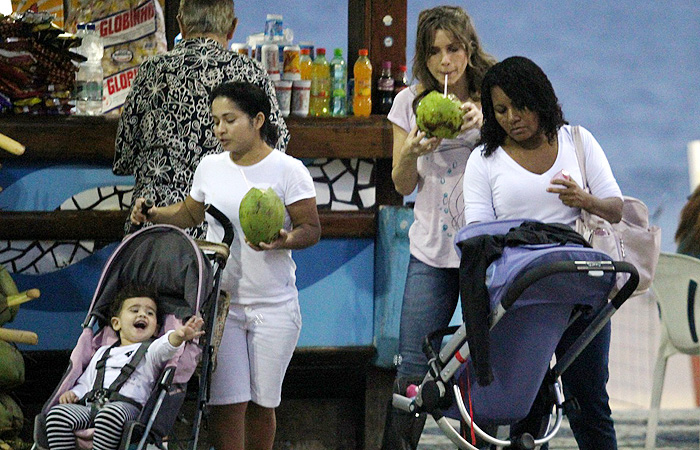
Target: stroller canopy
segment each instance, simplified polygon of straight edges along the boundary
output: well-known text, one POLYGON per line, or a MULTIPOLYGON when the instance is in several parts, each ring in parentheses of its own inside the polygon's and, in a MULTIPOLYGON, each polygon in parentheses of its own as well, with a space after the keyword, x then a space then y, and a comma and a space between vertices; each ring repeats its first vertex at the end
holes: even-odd
POLYGON ((85 323, 94 315, 102 326, 109 321, 109 309, 111 301, 122 287, 128 284, 147 285, 157 290, 159 297, 159 314, 172 314, 179 318, 198 313, 201 305, 211 295, 213 288, 213 270, 208 260, 192 239, 179 228, 168 225, 156 225, 142 229, 126 238, 116 249, 106 264, 99 280, 85 323))

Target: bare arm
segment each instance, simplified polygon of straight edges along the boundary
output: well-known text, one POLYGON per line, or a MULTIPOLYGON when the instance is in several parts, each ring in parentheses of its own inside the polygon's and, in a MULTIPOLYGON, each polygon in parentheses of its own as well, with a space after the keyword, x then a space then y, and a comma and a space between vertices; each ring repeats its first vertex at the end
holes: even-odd
POLYGON ((417 167, 417 161, 418 157, 431 152, 436 148, 440 141, 437 137, 423 140, 425 133, 420 131, 415 127, 408 133, 402 128, 395 124, 392 125, 393 135, 393 147, 392 178, 395 188, 401 195, 410 195, 416 187, 419 179, 417 167))
POLYGON ((288 231, 284 229, 280 230, 280 236, 274 241, 268 244, 264 242, 260 243, 259 249, 263 250, 278 249, 301 249, 309 247, 315 244, 319 241, 321 233, 321 229, 315 197, 298 201, 286 207, 292 221, 292 230, 288 231))
POLYGON ((623 203, 622 199, 615 197, 603 198, 599 198, 587 192, 583 189, 573 180, 568 179, 566 180, 558 179, 552 181, 552 185, 562 185, 563 187, 554 186, 547 188, 547 191, 558 194, 561 201, 567 206, 580 208, 600 217, 611 223, 619 223, 622 217, 623 203))
POLYGON ((195 200, 189 194, 184 201, 163 207, 151 207, 145 216, 142 211, 142 206, 145 200, 142 198, 137 199, 132 209, 130 219, 132 223, 138 225, 148 221, 155 223, 162 223, 175 225, 181 228, 187 228, 199 225, 204 221, 205 215, 205 205, 195 200))

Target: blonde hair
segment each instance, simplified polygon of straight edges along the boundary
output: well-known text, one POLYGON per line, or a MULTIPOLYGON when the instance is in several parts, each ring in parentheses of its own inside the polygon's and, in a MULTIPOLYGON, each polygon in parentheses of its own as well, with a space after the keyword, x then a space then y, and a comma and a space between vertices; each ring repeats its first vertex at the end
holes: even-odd
POLYGON ((179 6, 178 17, 182 27, 182 31, 185 36, 195 34, 213 34, 222 36, 226 36, 232 28, 235 17, 233 0, 181 0, 179 6))
POLYGON ((423 93, 415 100, 420 100, 424 95, 433 90, 440 90, 440 80, 436 80, 428 69, 427 64, 437 31, 442 30, 449 33, 460 43, 467 53, 469 59, 466 70, 467 90, 473 100, 479 100, 481 83, 486 72, 496 62, 495 58, 483 50, 475 28, 469 15, 461 7, 453 6, 440 6, 424 10, 419 13, 414 58, 412 70, 414 77, 420 82, 424 89, 423 93))

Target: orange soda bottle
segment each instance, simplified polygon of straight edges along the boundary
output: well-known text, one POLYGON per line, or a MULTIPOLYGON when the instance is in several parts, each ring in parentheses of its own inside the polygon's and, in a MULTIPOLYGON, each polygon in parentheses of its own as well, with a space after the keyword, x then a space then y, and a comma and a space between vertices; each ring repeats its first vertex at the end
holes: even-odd
POLYGON ((300 50, 300 72, 302 80, 311 80, 311 76, 312 60, 310 56, 310 48, 304 48, 300 50))
POLYGON ((367 117, 371 114, 372 106, 371 94, 372 80, 372 66, 368 56, 368 49, 359 49, 359 56, 354 66, 354 86, 353 109, 353 115, 367 117))

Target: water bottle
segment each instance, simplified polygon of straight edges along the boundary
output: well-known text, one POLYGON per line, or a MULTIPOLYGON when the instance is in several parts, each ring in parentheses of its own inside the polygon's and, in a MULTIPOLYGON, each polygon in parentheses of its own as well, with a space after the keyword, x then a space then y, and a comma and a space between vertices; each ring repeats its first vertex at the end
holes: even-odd
POLYGON ((346 114, 347 69, 346 64, 342 56, 342 49, 336 48, 334 51, 334 56, 330 63, 331 81, 332 88, 331 105, 331 115, 334 117, 344 117, 346 114))
POLYGON ((82 56, 86 56, 84 50, 83 44, 85 37, 87 33, 86 27, 87 23, 78 23, 77 26, 76 33, 73 35, 81 40, 81 45, 77 47, 69 49, 69 51, 78 54, 82 56))
POLYGON ((391 61, 382 61, 382 72, 377 84, 377 89, 378 87, 380 101, 379 110, 381 114, 388 114, 390 111, 393 103, 394 87, 394 80, 391 74, 391 61))
POLYGON ((368 49, 359 49, 359 56, 354 66, 354 87, 353 112, 355 116, 360 116, 367 117, 371 114, 372 104, 371 94, 372 76, 372 66, 368 56, 368 49))
POLYGON ((82 62, 76 75, 76 114, 83 115, 97 115, 102 114, 103 82, 104 75, 102 65, 102 59, 104 52, 104 47, 101 37, 97 34, 94 23, 89 23, 86 27, 86 31, 81 44, 81 52, 88 59, 82 62))
POLYGON ((330 90, 331 86, 330 67, 328 62, 325 57, 325 48, 318 48, 316 52, 316 57, 313 62, 312 67, 312 72, 310 100, 309 115, 316 117, 326 117, 330 116, 330 90))

